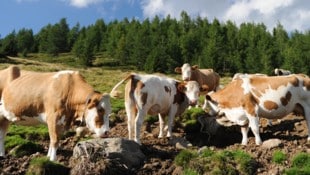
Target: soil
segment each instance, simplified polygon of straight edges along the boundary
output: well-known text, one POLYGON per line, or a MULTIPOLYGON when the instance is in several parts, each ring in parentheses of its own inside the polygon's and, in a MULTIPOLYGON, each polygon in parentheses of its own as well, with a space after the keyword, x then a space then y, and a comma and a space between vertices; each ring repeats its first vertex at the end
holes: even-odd
MULTIPOLYGON (((240 127, 221 127, 211 138, 208 134, 199 132, 186 132, 180 125, 176 124, 173 131, 174 138, 178 138, 185 139, 191 143, 196 148, 207 146, 215 150, 231 149, 233 150, 240 149, 250 154, 259 163, 255 174, 280 174, 285 169, 290 167, 293 156, 300 152, 305 152, 310 153, 310 146, 307 142, 307 136, 308 130, 304 118, 299 116, 289 115, 280 121, 273 121, 273 126, 267 126, 266 121, 262 119, 260 132, 263 141, 274 138, 280 139, 282 143, 280 147, 268 149, 255 145, 254 141, 254 137, 249 131, 249 142, 247 146, 240 145, 241 139, 240 127), (283 165, 276 164, 272 162, 272 154, 275 149, 280 149, 286 154, 288 158, 283 165)), ((158 139, 158 122, 151 125, 145 124, 142 129, 141 138, 142 144, 141 148, 147 158, 143 166, 132 169, 130 174, 154 174, 158 175, 163 174, 181 174, 182 169, 174 164, 174 157, 180 152, 180 148, 175 145, 168 138, 158 139)), ((1 158, 0 163, 0 170, 2 169, 1 175, 16 175, 25 174, 29 166, 29 162, 32 158, 47 155, 48 141, 43 141, 44 151, 18 158, 9 155, 5 158, 1 158)), ((69 167, 69 161, 73 148, 76 143, 74 135, 61 140, 60 147, 57 153, 59 163, 69 167)), ((127 125, 126 120, 121 120, 111 124, 110 137, 120 137, 127 138, 127 125)))

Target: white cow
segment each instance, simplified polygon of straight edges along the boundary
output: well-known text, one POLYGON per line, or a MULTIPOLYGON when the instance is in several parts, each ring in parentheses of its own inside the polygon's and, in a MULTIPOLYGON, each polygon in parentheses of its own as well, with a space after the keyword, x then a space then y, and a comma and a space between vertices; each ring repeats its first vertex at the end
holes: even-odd
MULTIPOLYGON (((243 138, 242 139, 242 144, 246 145, 248 141, 247 132, 248 134, 248 128, 250 127, 255 136, 255 141, 257 145, 262 143, 259 133, 259 117, 270 119, 277 119, 285 116, 292 112, 300 113, 304 115, 307 121, 308 128, 310 128, 310 79, 306 77, 292 74, 288 76, 274 76, 270 77, 266 76, 253 76, 241 78, 232 81, 224 88, 212 94, 206 96, 211 107, 211 111, 210 114, 224 117, 233 123, 240 125, 243 138)), ((308 139, 310 141, 310 129, 308 129, 309 134, 308 139)))
POLYGON ((128 80, 125 89, 125 105, 126 111, 128 118, 128 131, 129 139, 134 140, 138 143, 140 143, 140 129, 143 122, 144 118, 147 114, 154 115, 159 114, 160 130, 159 137, 163 137, 163 129, 164 123, 162 117, 168 115, 168 128, 167 137, 170 137, 172 134, 172 127, 173 121, 175 116, 183 113, 186 108, 190 105, 194 105, 197 103, 200 89, 198 83, 195 81, 181 82, 167 77, 154 75, 148 75, 134 74, 134 73, 129 75, 124 79, 114 86, 111 92, 112 97, 118 87, 123 83, 128 80), (134 137, 133 134, 133 130, 135 130, 134 137))
POLYGON ((0 110, 0 114, 2 117, 0 121, 0 156, 5 156, 4 143, 4 138, 6 134, 9 122, 32 124, 34 118, 35 118, 42 122, 47 124, 50 138, 50 143, 47 156, 53 161, 56 160, 56 154, 60 137, 64 130, 67 130, 77 120, 85 122, 89 130, 93 132, 99 137, 107 137, 109 129, 109 121, 108 117, 111 111, 110 100, 110 94, 102 94, 94 90, 77 71, 61 71, 59 72, 42 73, 34 72, 28 72, 17 78, 11 82, 3 89, 0 110))

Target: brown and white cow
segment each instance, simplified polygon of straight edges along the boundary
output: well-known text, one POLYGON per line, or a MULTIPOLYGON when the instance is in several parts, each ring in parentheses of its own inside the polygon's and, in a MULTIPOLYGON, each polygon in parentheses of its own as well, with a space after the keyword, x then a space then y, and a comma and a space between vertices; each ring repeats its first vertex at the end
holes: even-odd
MULTIPOLYGON (((189 63, 184 63, 182 67, 176 67, 175 70, 176 73, 181 73, 182 75, 182 79, 183 81, 187 81, 191 80, 192 81, 196 81, 199 83, 200 87, 202 87, 207 90, 199 95, 204 95, 211 91, 215 91, 219 89, 220 78, 219 74, 213 71, 213 69, 198 69, 198 66, 196 65, 192 66, 191 67, 189 63)), ((206 109, 207 106, 207 102, 205 98, 204 102, 203 109, 206 109)))
MULTIPOLYGON (((12 81, 18 77, 20 76, 20 69, 16 66, 9 66, 9 67, 0 71, 0 99, 2 96, 2 92, 5 87, 12 81)), ((0 116, 0 128, 4 128, 2 129, 0 129, 0 156, 4 156, 4 143, 3 141, 7 131, 9 124, 8 120, 2 116, 0 116)))
MULTIPOLYGON (((274 76, 270 77, 266 76, 254 76, 239 78, 231 82, 224 88, 212 94, 206 96, 206 97, 211 108, 210 114, 217 114, 218 116, 222 116, 226 118, 230 121, 241 126, 242 137, 242 144, 246 145, 248 141, 248 127, 250 127, 255 136, 255 141, 257 145, 262 143, 259 133, 259 117, 270 119, 276 119, 281 118, 292 112, 302 113, 305 117, 307 121, 308 128, 310 128, 310 79, 305 77, 293 74, 289 76, 274 76)), ((308 139, 310 141, 310 129, 308 139)))
POLYGON ((0 122, 0 150, 0 156, 5 156, 5 151, 3 145, 5 135, 7 131, 8 122, 13 122, 33 125, 33 118, 47 124, 50 138, 50 143, 47 156, 53 161, 56 160, 56 153, 61 133, 65 130, 72 126, 74 121, 79 120, 84 122, 90 131, 94 132, 99 137, 106 137, 109 129, 109 121, 108 117, 111 111, 110 100, 110 94, 104 94, 94 91, 93 87, 87 83, 83 77, 76 71, 61 71, 57 72, 44 73, 34 72, 28 72, 24 74, 10 83, 3 89, 0 110, 1 116, 4 116, 0 122))
POLYGON ((144 118, 147 114, 151 115, 155 115, 159 114, 160 130, 159 137, 163 137, 164 122, 162 117, 168 115, 168 128, 167 137, 170 137, 172 134, 172 127, 173 121, 175 116, 182 114, 189 105, 195 105, 199 97, 199 92, 200 90, 199 85, 196 81, 180 82, 174 79, 163 76, 153 75, 146 75, 136 74, 132 73, 115 85, 110 94, 112 97, 118 87, 123 83, 128 80, 125 87, 125 105, 126 111, 128 118, 128 132, 129 139, 134 140, 140 144, 140 129, 143 122, 144 118), (135 130, 134 137, 133 134, 133 130, 135 130))
POLYGON ((275 70, 274 68, 274 75, 280 76, 285 75, 290 75, 291 73, 291 71, 283 69, 276 68, 275 70))

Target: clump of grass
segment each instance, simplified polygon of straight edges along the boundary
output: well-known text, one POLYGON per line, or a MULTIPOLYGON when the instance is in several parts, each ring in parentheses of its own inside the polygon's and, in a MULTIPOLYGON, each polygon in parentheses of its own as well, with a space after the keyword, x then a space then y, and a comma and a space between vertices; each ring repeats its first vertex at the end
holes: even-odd
POLYGON ((272 158, 272 162, 274 162, 278 164, 283 164, 286 159, 286 154, 284 153, 280 150, 275 150, 277 151, 274 151, 272 158))
POLYGON ((38 144, 28 140, 22 138, 18 135, 13 135, 15 136, 10 136, 6 137, 5 142, 5 149, 7 150, 11 150, 10 153, 12 155, 17 157, 21 157, 25 155, 29 155, 35 153, 39 151, 43 151, 45 149, 40 145, 38 144))
POLYGON ((293 157, 292 162, 292 167, 286 170, 285 169, 285 174, 290 175, 306 175, 310 174, 310 154, 304 153, 300 153, 293 157))
POLYGON ((149 124, 153 124, 159 120, 158 116, 155 116, 147 115, 145 119, 145 121, 149 124))
POLYGON ((189 150, 182 150, 175 158, 175 160, 174 160, 177 165, 184 167, 186 167, 190 161, 194 158, 198 157, 198 154, 196 152, 189 150))
POLYGON ((42 124, 43 125, 31 126, 11 125, 10 126, 8 132, 8 136, 19 135, 19 136, 28 140, 47 140, 49 139, 49 135, 48 131, 47 126, 42 124))
POLYGON ((58 163, 50 161, 47 157, 38 157, 40 158, 35 158, 30 161, 29 167, 26 173, 26 175, 35 175, 39 174, 52 175, 56 174, 61 175, 66 175, 70 173, 70 169, 58 163))
POLYGON ((213 151, 207 148, 202 150, 200 154, 192 151, 186 150, 181 151, 175 158, 175 163, 180 166, 181 166, 187 171, 191 174, 254 174, 257 167, 256 161, 248 154, 240 150, 225 150, 217 152, 213 151))
POLYGON ((181 115, 180 120, 181 122, 185 122, 189 120, 197 120, 195 119, 199 118, 197 117, 202 115, 206 113, 205 112, 203 109, 194 107, 192 108, 187 110, 181 115))

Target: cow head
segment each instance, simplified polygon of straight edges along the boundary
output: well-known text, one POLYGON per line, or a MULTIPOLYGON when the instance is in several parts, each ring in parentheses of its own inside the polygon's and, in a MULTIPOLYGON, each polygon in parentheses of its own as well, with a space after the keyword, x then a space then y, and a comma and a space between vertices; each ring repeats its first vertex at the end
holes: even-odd
POLYGON ((90 131, 95 133, 97 137, 107 137, 109 129, 109 116, 111 112, 110 95, 106 94, 95 93, 89 97, 86 102, 86 108, 84 116, 86 125, 90 131))
POLYGON ((215 116, 213 115, 219 115, 220 110, 217 102, 212 99, 211 95, 207 94, 206 97, 205 97, 211 109, 209 112, 209 115, 215 116))
POLYGON ((186 81, 188 82, 183 82, 178 84, 178 91, 179 91, 185 94, 188 99, 189 103, 189 105, 196 105, 197 101, 198 101, 200 92, 200 88, 199 84, 195 81, 186 81))
POLYGON ((197 69, 198 67, 197 65, 191 66, 189 65, 191 64, 186 63, 181 67, 177 67, 175 68, 175 72, 178 73, 182 74, 182 80, 185 81, 189 81, 191 77, 192 71, 197 69))

